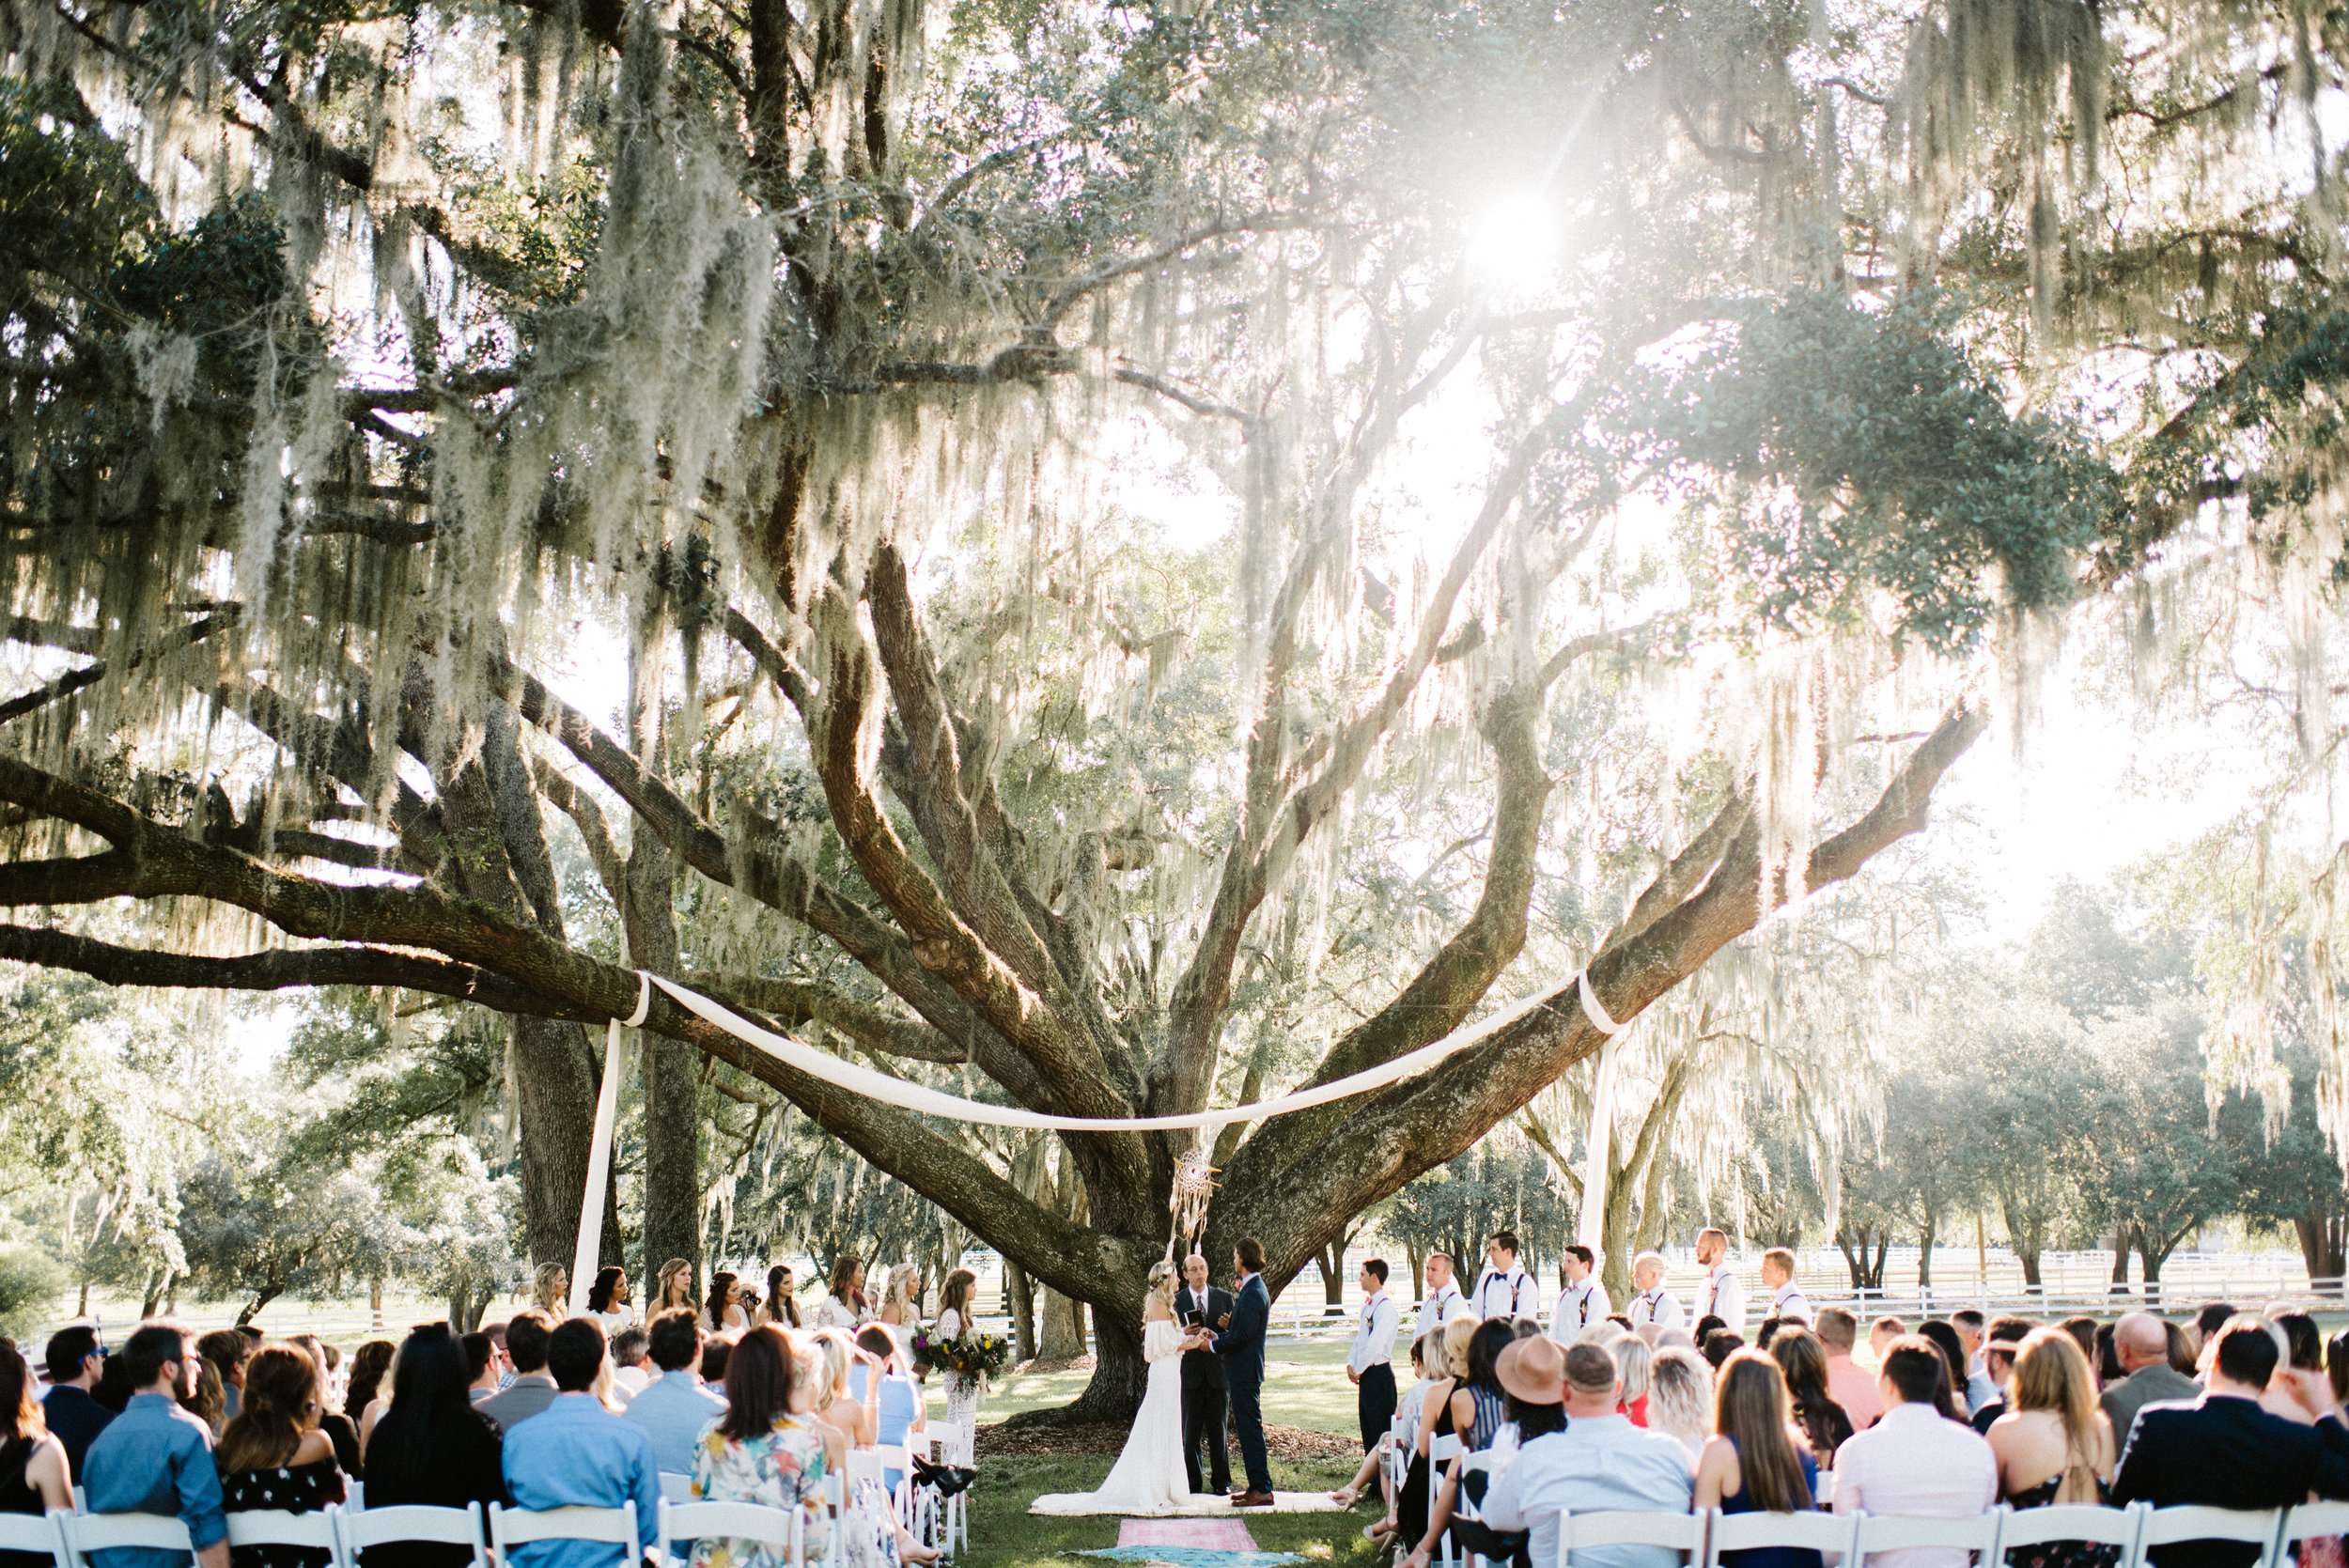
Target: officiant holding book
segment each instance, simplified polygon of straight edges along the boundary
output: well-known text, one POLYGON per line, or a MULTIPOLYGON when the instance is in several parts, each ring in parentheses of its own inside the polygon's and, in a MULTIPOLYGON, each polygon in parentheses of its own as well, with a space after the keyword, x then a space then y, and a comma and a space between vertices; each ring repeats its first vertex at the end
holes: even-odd
MULTIPOLYGON (((1228 1395, 1221 1358, 1210 1349, 1186 1350, 1181 1363, 1184 1459, 1190 1492, 1204 1493, 1200 1451, 1204 1445, 1208 1454, 1213 1493, 1228 1493, 1230 1485, 1226 1411, 1228 1395)), ((1186 1330, 1214 1327, 1230 1313, 1235 1301, 1229 1292, 1210 1286, 1206 1260, 1196 1252, 1184 1260, 1184 1286, 1177 1294, 1174 1310, 1186 1330)))

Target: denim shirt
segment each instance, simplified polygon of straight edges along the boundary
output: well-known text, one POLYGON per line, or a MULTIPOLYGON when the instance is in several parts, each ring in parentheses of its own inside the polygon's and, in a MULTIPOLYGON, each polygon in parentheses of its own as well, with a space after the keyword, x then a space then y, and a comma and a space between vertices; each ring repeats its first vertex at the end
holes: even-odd
POLYGON ((657 1466, 662 1471, 692 1475, 696 1456, 696 1446, 701 1434, 726 1414, 726 1402, 704 1389, 690 1368, 665 1371, 634 1397, 622 1418, 644 1430, 650 1439, 657 1466))
MULTIPOLYGON (((139 1393, 90 1445, 84 1483, 89 1514, 141 1513, 176 1515, 187 1525, 194 1545, 200 1551, 226 1539, 222 1490, 215 1467, 211 1436, 204 1421, 161 1393, 139 1393)), ((89 1552, 92 1568, 186 1568, 187 1554, 162 1549, 119 1547, 89 1552)))
MULTIPOLYGON (((633 1500, 640 1545, 648 1550, 658 1538, 658 1507, 661 1492, 651 1441, 642 1428, 609 1411, 592 1394, 559 1394, 544 1411, 510 1430, 504 1438, 503 1467, 508 1490, 518 1507, 537 1511, 570 1506, 614 1508, 633 1500)), ((623 1568, 633 1557, 611 1543, 552 1540, 517 1545, 507 1553, 512 1568, 623 1568)))

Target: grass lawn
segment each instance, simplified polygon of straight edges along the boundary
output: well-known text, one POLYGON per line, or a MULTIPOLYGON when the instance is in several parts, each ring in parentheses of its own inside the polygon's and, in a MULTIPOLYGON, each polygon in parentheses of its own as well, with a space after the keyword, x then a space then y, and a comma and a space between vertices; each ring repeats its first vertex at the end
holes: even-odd
MULTIPOLYGON (((1359 1433, 1355 1390, 1344 1374, 1350 1342, 1341 1340, 1315 1342, 1273 1342, 1268 1344, 1267 1378, 1262 1396, 1266 1422, 1355 1436, 1359 1433)), ((1065 1405, 1079 1397, 1090 1377, 1089 1371, 1063 1371, 1009 1377, 991 1387, 979 1415, 982 1424, 999 1421, 1019 1411, 1065 1405)), ((1398 1389, 1411 1382, 1407 1345, 1396 1368, 1398 1389)), ((1085 1490, 1086 1486, 1053 1489, 1085 1490)))
MULTIPOLYGON (((982 1476, 971 1494, 969 1552, 957 1560, 957 1568, 1079 1568, 1084 1560, 1063 1558, 1061 1553, 1116 1545, 1121 1522, 1114 1518, 1032 1517, 1025 1509, 1037 1494, 1095 1490, 1106 1478, 1114 1457, 1093 1454, 1049 1458, 1002 1458, 982 1460, 982 1476)), ((1360 1529, 1374 1519, 1374 1506, 1366 1501, 1354 1514, 1275 1514, 1240 1511, 1258 1549, 1294 1551, 1318 1563, 1369 1565, 1373 1553, 1360 1529)), ((1283 1490, 1329 1490, 1349 1480, 1353 1467, 1336 1462, 1288 1463, 1272 1461, 1275 1487, 1283 1490)))

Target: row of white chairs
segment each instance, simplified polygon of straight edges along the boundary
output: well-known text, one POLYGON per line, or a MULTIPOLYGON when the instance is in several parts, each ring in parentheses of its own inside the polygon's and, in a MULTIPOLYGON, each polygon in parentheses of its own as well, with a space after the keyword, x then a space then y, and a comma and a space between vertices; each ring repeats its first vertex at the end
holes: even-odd
MULTIPOLYGON (((1703 1568, 1720 1568, 1723 1554, 1768 1546, 1819 1550, 1828 1561, 1859 1568, 1873 1553, 1913 1547, 1962 1548, 1980 1568, 2002 1564, 2008 1552, 2053 1542, 2088 1542, 2120 1548, 2117 1568, 2145 1568, 2151 1549, 2186 1541, 2232 1541, 2258 1548, 2254 1568, 2286 1568, 2291 1549, 2303 1540, 2349 1534, 2349 1502, 2316 1502, 2265 1512, 2198 1506, 2156 1508, 2141 1502, 2123 1507, 2059 1504, 2017 1511, 2003 1505, 1977 1516, 1952 1519, 1828 1514, 1596 1512, 1562 1518, 1555 1568, 1568 1568, 1570 1553, 1602 1546, 1641 1545, 1673 1549, 1703 1568)), ((1464 1496, 1455 1501, 1455 1517, 1477 1518, 1475 1505, 1464 1496)), ((1481 1568, 1486 1560, 1464 1552, 1441 1560, 1481 1568)))

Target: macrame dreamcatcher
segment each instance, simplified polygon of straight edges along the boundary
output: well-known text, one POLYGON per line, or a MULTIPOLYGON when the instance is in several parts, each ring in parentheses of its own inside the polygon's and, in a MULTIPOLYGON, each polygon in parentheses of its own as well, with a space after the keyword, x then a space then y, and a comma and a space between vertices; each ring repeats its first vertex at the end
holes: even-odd
POLYGON ((1206 1154, 1195 1147, 1182 1154, 1176 1161, 1169 1204, 1174 1220, 1166 1255, 1169 1260, 1176 1258, 1176 1246, 1181 1245, 1187 1257, 1204 1230, 1207 1212, 1216 1185, 1206 1154))

